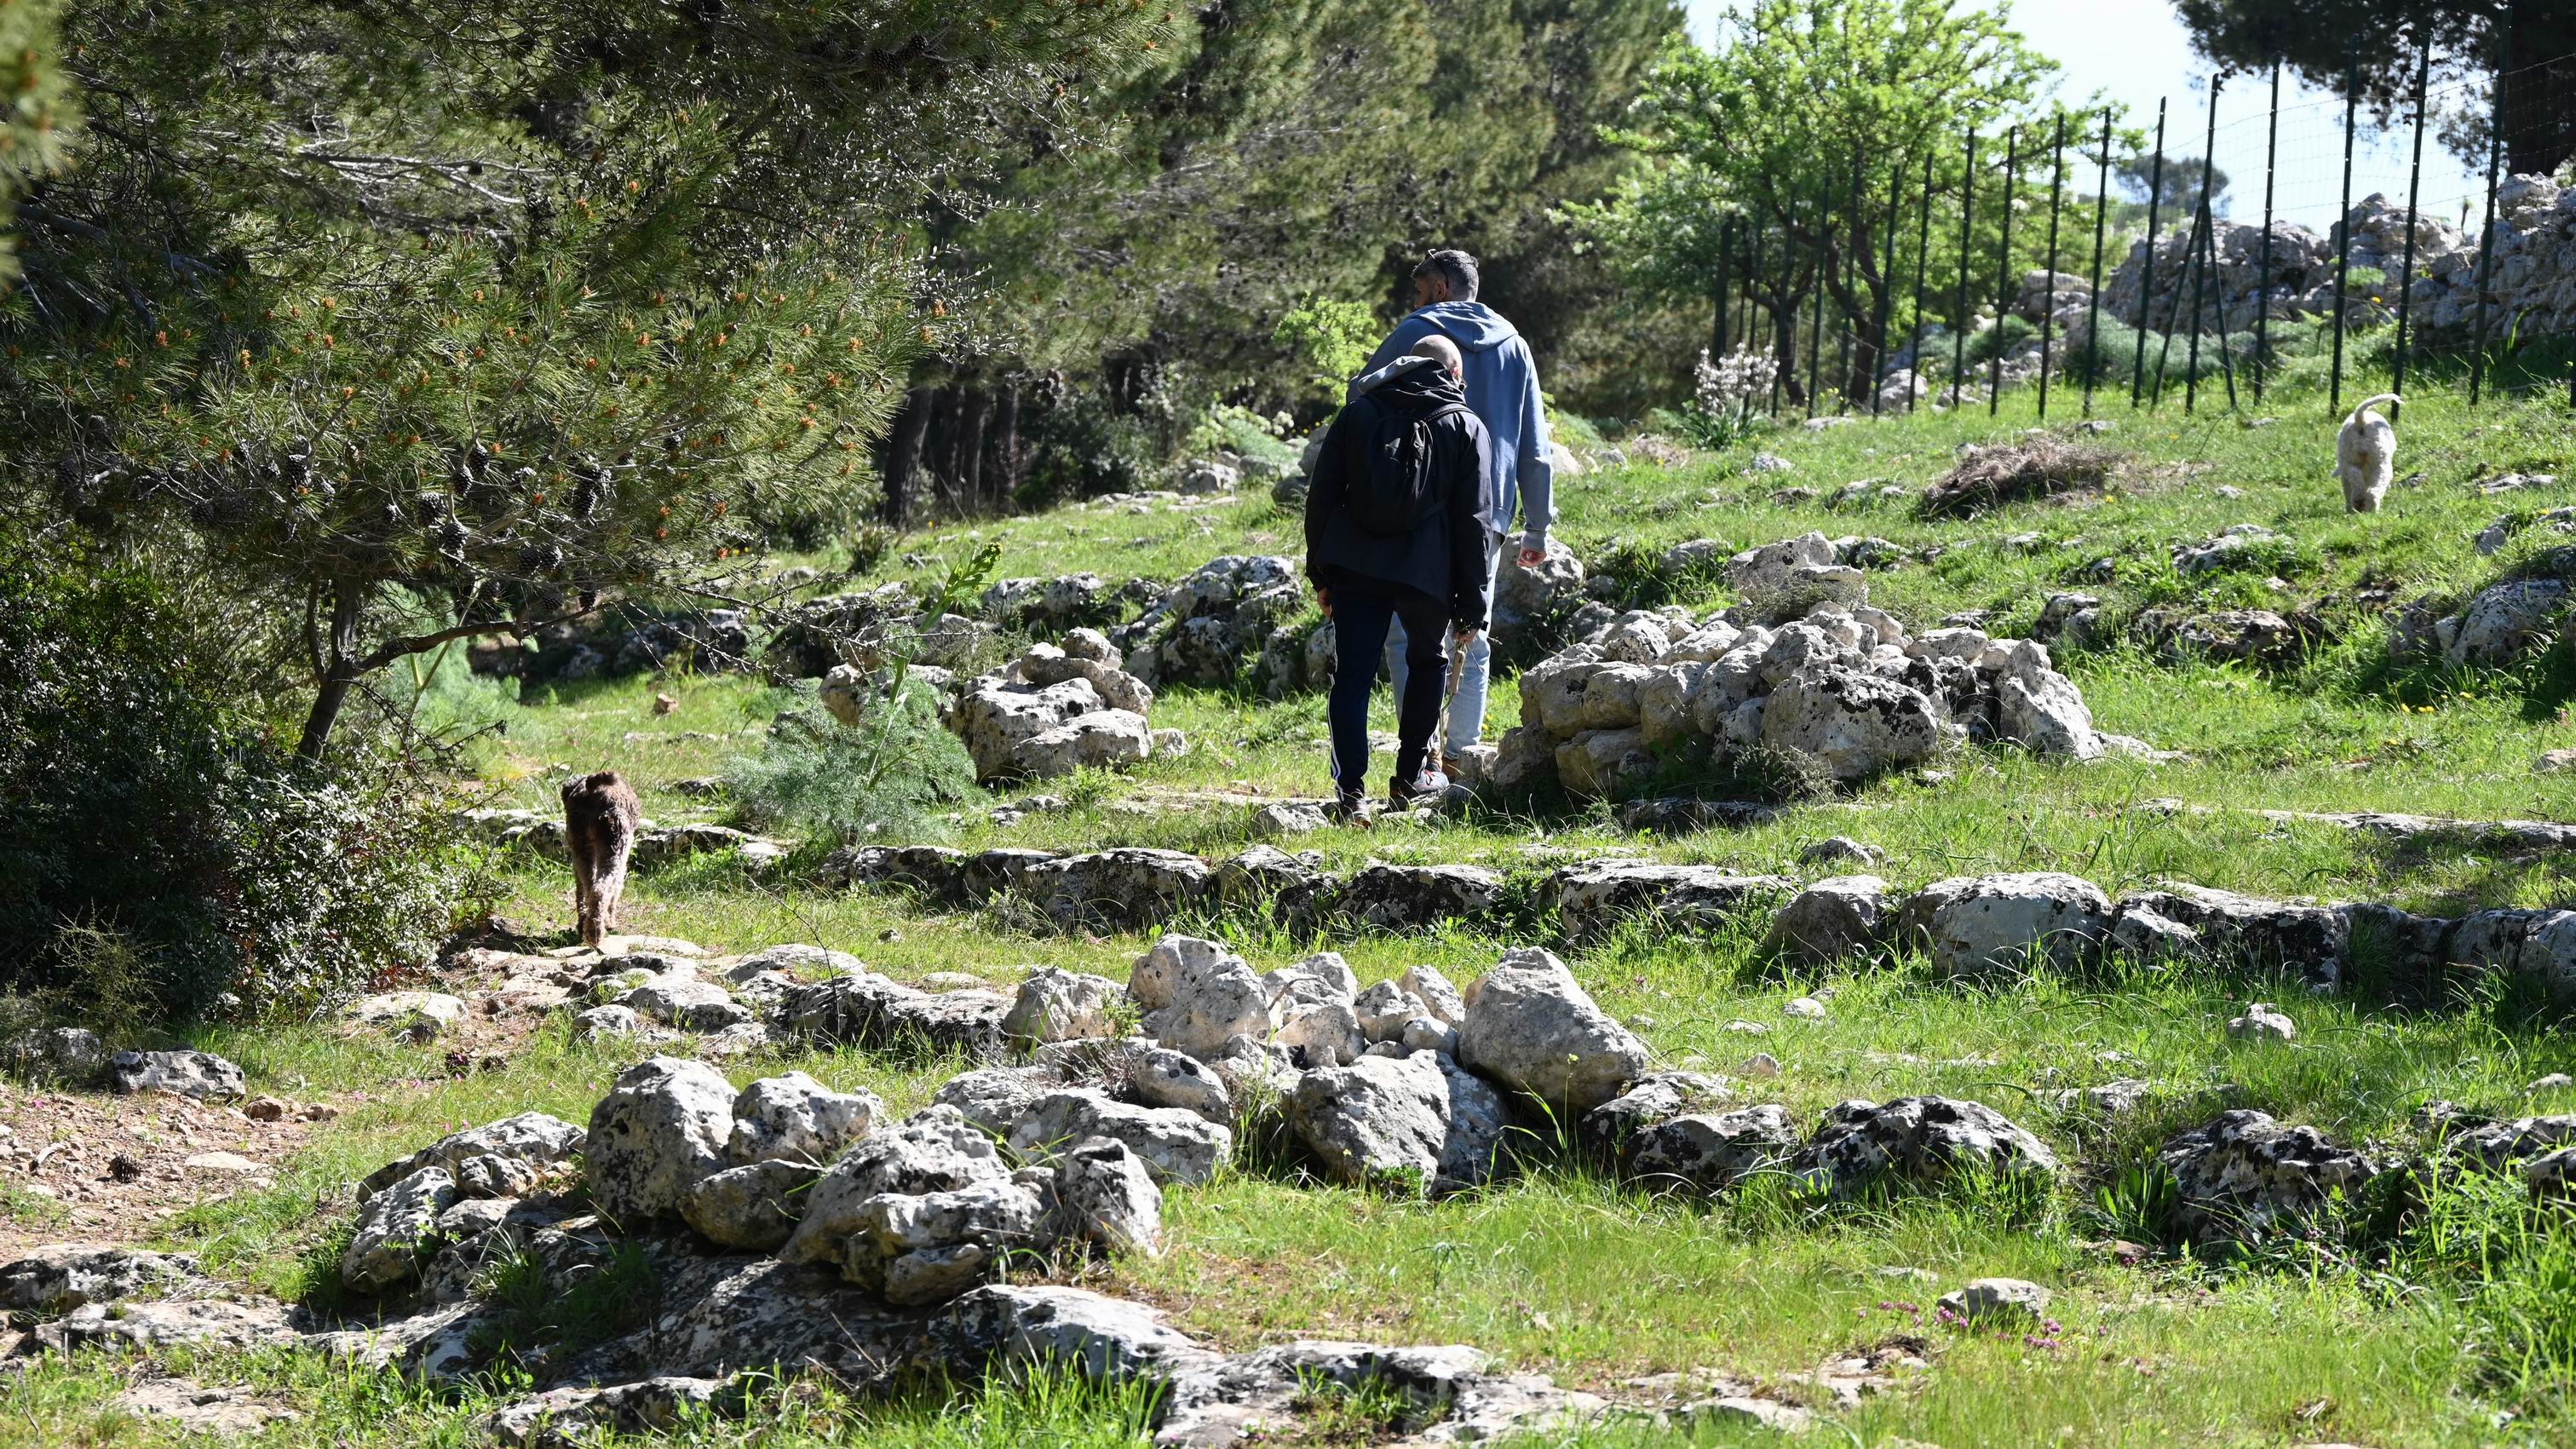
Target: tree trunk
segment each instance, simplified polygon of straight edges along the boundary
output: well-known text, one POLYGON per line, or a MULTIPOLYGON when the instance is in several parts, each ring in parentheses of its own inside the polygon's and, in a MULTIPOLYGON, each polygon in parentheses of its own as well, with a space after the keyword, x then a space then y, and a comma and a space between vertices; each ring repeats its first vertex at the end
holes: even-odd
POLYGON ((985 510, 990 504, 983 494, 982 475, 985 425, 990 405, 990 393, 979 383, 968 383, 962 387, 955 443, 957 473, 956 484, 958 496, 969 510, 985 510))
POLYGON ((925 388, 910 389, 891 430, 884 473, 884 499, 880 517, 889 525, 899 528, 907 526, 930 419, 931 391, 925 388))
POLYGON ((932 463, 931 474, 941 510, 948 516, 960 516, 965 510, 956 492, 955 436, 958 411, 957 389, 950 386, 937 389, 933 395, 928 455, 932 463))
POLYGON ((2514 174, 2550 174, 2576 151, 2576 57, 2576 17, 2561 0, 2515 0, 2508 6, 2513 70, 2499 79, 2497 102, 2507 170, 2514 174))
POLYGON ((356 638, 363 605, 363 589, 350 580, 336 580, 332 588, 332 617, 322 656, 316 696, 298 745, 297 754, 306 761, 318 761, 326 750, 335 722, 360 674, 356 638))
POLYGON ((997 507, 1006 510, 1015 498, 1020 479, 1018 464, 1019 445, 1018 436, 1020 389, 1016 381, 1006 380, 1001 384, 994 417, 989 461, 997 507))
POLYGON ((1809 289, 1800 288, 1770 293, 1761 299, 1768 316, 1767 322, 1783 405, 1803 407, 1806 400, 1806 392, 1798 371, 1799 345, 1797 320, 1809 289))

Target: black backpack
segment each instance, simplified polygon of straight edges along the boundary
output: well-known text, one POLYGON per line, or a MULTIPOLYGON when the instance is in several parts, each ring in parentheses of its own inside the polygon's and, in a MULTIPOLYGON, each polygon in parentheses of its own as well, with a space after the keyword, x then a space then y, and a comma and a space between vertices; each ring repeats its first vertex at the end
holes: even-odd
POLYGON ((1364 532, 1384 536, 1405 536, 1446 503, 1445 490, 1434 476, 1437 425, 1449 417, 1470 412, 1463 404, 1450 403, 1426 410, 1407 410, 1381 404, 1365 439, 1365 457, 1346 499, 1352 521, 1364 532))

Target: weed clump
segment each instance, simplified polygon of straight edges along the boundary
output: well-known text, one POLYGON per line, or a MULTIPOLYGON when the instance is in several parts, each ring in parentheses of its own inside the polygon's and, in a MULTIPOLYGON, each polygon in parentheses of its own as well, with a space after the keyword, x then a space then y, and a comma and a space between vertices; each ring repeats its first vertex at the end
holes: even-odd
POLYGON ((2123 458, 2114 450, 2044 434, 2018 443, 1976 450, 1924 493, 1918 510, 1925 518, 1965 518, 2007 503, 2048 497, 2104 485, 2123 458))

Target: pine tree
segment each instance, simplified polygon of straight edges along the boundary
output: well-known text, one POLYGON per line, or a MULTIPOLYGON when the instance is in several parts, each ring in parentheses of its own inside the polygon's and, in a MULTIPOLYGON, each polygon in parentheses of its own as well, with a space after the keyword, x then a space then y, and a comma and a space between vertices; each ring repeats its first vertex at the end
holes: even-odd
POLYGON ((33 183, 60 168, 70 119, 65 97, 67 85, 58 51, 53 0, 0 0, 0 155, 0 284, 15 275, 14 249, 9 233, 16 201, 33 183))
MULTIPOLYGON (((1805 400, 1795 364, 1806 340, 1788 325, 1820 290, 1855 323, 1850 370, 1838 384, 1863 397, 1885 347, 1880 318, 1897 316, 1895 276, 1884 263, 1891 173, 1919 189, 1928 163, 1939 191, 1955 199, 1965 179, 1964 132, 2018 121, 2027 136, 2045 135, 2054 113, 2041 100, 2054 64, 2032 50, 1996 14, 1954 10, 1947 0, 1755 0, 1723 16, 1717 50, 1675 40, 1655 68, 1632 124, 1614 133, 1621 142, 1662 162, 1605 207, 1579 210, 1585 225, 1646 284, 1670 295, 1714 303, 1718 246, 1731 216, 1742 248, 1758 233, 1765 260, 1753 299, 1772 319, 1767 333, 1789 397, 1805 400)), ((1991 257, 2000 178, 1979 178, 1988 226, 1970 241, 1970 256, 1991 257)), ((1955 231, 1935 227, 1931 275, 1946 276, 1959 262, 1955 231)), ((1971 293, 1971 309, 1994 299, 1988 272, 1971 293)))
POLYGON ((448 641, 579 615, 613 592, 724 593, 774 520, 856 498, 910 362, 948 323, 923 271, 913 219, 969 196, 1009 147, 1080 132, 1101 92, 1155 55, 1172 17, 1141 5, 965 0, 933 8, 882 0, 737 0, 722 6, 596 6, 580 0, 277 0, 177 8, 151 0, 72 0, 61 22, 91 126, 76 168, 36 185, 26 209, 25 277, 0 305, 0 432, 16 442, 0 469, 12 499, 134 549, 191 541, 273 615, 299 616, 313 695, 300 747, 319 757, 352 690, 377 668, 448 641))

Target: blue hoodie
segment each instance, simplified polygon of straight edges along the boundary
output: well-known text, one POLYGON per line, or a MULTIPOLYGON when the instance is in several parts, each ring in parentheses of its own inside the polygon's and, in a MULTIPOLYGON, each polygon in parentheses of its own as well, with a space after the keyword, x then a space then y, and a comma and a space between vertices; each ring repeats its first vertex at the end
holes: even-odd
POLYGON ((1427 334, 1436 331, 1455 341, 1464 355, 1467 405, 1484 424, 1491 441, 1492 512, 1485 519, 1493 534, 1507 534, 1516 510, 1522 518, 1522 547, 1544 551, 1552 514, 1553 467, 1539 382, 1528 346, 1508 321, 1480 302, 1442 302, 1416 310, 1403 319, 1374 353, 1366 370, 1373 373, 1406 353, 1427 334))

